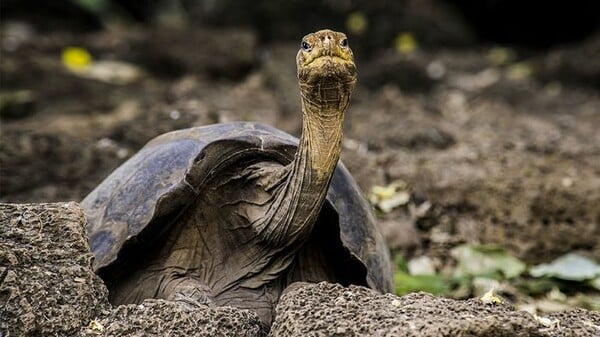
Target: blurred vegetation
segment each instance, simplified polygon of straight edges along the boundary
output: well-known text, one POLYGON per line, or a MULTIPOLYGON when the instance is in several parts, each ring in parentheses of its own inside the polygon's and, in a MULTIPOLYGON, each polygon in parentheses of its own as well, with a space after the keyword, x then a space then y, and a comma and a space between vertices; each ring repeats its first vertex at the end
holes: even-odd
MULTIPOLYGON (((577 254, 569 253, 547 264, 529 266, 499 247, 464 244, 453 248, 452 254, 456 261, 455 266, 440 273, 429 267, 429 273, 421 274, 423 267, 410 268, 410 261, 406 261, 400 256, 396 256, 396 271, 394 277, 396 285, 396 294, 400 295, 420 291, 457 298, 465 298, 475 296, 481 297, 492 291, 498 292, 500 296, 515 301, 524 309, 533 312, 552 312, 555 308, 576 306, 594 310, 600 310, 600 297, 586 296, 582 294, 600 290, 600 265, 592 260, 577 254)), ((421 257, 419 264, 432 263, 429 259, 421 257)))

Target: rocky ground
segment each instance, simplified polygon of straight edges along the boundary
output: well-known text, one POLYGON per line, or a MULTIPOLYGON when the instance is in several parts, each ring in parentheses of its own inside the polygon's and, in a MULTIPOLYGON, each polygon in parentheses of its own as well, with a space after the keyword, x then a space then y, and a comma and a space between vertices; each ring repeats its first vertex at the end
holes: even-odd
MULTIPOLYGON (((600 34, 577 44, 535 54, 500 48, 428 50, 417 49, 409 53, 401 53, 395 48, 381 49, 376 57, 359 61, 360 80, 347 118, 343 159, 367 195, 373 186, 402 181, 407 185, 411 202, 381 216, 391 238, 395 236, 393 228, 402 228, 404 240, 390 239, 392 248, 418 252, 463 241, 500 244, 530 262, 539 262, 579 248, 599 259, 600 179, 600 138, 596 129, 600 124, 598 84, 593 81, 600 68, 594 56, 600 49, 600 34), (417 216, 408 207, 425 204, 431 207, 417 216), (406 237, 406 226, 413 237, 406 237)), ((0 65, 3 78, 2 140, 0 147, 2 174, 1 200, 15 202, 43 202, 81 199, 108 174, 154 136, 175 129, 230 120, 258 120, 298 135, 300 120, 294 63, 297 42, 260 45, 251 31, 203 29, 182 39, 180 30, 111 30, 98 33, 78 34, 30 32, 21 27, 4 26, 5 33, 14 36, 15 50, 4 51, 0 65), (127 61, 137 66, 130 78, 117 79, 109 77, 99 80, 72 73, 61 62, 61 50, 72 45, 85 46, 99 61, 127 61), (186 50, 186 46, 213 46, 213 50, 186 50)))
POLYGON ((113 307, 108 303, 107 290, 102 282, 91 270, 91 255, 85 235, 85 216, 76 203, 56 203, 52 204, 0 204, 0 239, 4 244, 0 246, 0 301, 0 335, 5 336, 265 336, 364 336, 583 336, 596 336, 600 330, 600 313, 581 309, 561 312, 545 317, 537 317, 523 311, 516 311, 510 305, 476 299, 459 301, 418 293, 400 297, 390 294, 382 295, 364 287, 352 286, 348 288, 323 282, 318 284, 298 283, 287 289, 276 309, 276 317, 270 333, 262 326, 256 313, 225 307, 190 308, 173 302, 158 300, 146 300, 143 304, 113 307))
MULTIPOLYGON (((600 58, 600 35, 541 51, 476 44, 464 35, 464 27, 451 30, 461 37, 454 47, 438 42, 449 39, 448 35, 432 34, 433 42, 401 34, 383 47, 376 36, 354 40, 360 78, 347 118, 342 159, 367 196, 378 187, 394 187, 406 197, 389 209, 377 206, 380 225, 394 253, 407 259, 427 255, 438 273, 449 270, 456 264, 449 251, 462 243, 497 244, 529 264, 549 261, 567 252, 577 252, 600 261, 600 107, 600 58), (377 49, 365 41, 379 42, 377 49)), ((201 28, 193 29, 114 26, 94 32, 40 30, 21 22, 2 22, 1 66, 0 201, 13 203, 32 202, 79 201, 109 173, 156 135, 180 128, 234 120, 257 120, 298 135, 300 122, 299 103, 294 64, 298 40, 264 40, 262 33, 240 28, 201 28), (94 73, 69 68, 64 58, 68 46, 80 46, 93 56, 94 73)), ((85 320, 98 316, 105 327, 129 314, 146 321, 156 310, 175 315, 173 307, 159 301, 149 302, 148 310, 137 308, 110 309, 100 293, 95 293, 96 309, 77 309, 66 322, 77 322, 60 328, 35 323, 36 307, 21 296, 7 316, 33 335, 88 325, 85 320)), ((20 206, 3 210, 2 231, 34 216, 41 224, 66 217, 55 207, 30 213, 20 206)), ((5 252, 1 260, 3 287, 16 288, 17 274, 6 272, 22 261, 5 252)), ((231 317, 241 324, 255 324, 252 314, 214 311, 215 317, 231 317)), ((77 260, 77 267, 62 267, 88 282, 93 279, 83 268, 88 260, 77 260)), ((64 271, 49 265, 48 283, 64 271)), ((24 243, 28 235, 10 232, 11 241, 24 243)), ((73 224, 81 221, 71 205, 66 208, 73 224)), ((416 296, 407 299, 431 301, 442 300, 416 296)), ((537 329, 537 323, 530 322, 527 329, 537 329)), ((184 313, 182 321, 196 314, 184 313)), ((64 242, 70 247, 84 244, 64 242)), ((77 254, 88 254, 80 246, 77 254)), ((3 301, 16 297, 1 295, 3 301)), ((469 305, 473 302, 447 302, 469 305)))

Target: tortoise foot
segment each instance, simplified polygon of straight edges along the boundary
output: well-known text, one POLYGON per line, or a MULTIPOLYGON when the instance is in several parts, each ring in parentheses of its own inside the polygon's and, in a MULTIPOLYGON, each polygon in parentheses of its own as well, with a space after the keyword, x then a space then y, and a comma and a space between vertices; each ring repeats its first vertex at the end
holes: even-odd
POLYGON ((212 292, 210 288, 197 280, 190 278, 185 278, 172 287, 166 299, 178 302, 182 304, 189 309, 192 309, 205 306, 210 306, 215 305, 212 296, 212 292))

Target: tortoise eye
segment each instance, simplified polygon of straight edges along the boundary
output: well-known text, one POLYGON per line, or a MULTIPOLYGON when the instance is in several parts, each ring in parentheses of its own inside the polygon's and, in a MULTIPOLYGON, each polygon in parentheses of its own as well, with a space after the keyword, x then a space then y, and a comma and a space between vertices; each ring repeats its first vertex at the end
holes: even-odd
POLYGON ((347 38, 345 38, 340 41, 340 45, 343 47, 348 47, 348 42, 347 38))
POLYGON ((311 45, 307 42, 306 41, 302 41, 301 46, 301 47, 304 51, 308 52, 312 49, 311 45))

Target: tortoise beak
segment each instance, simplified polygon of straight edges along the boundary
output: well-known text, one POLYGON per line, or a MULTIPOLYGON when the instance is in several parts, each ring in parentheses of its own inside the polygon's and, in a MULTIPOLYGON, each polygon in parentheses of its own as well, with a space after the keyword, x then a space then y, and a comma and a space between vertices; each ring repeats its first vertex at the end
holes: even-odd
POLYGON ((307 84, 314 84, 324 82, 337 82, 346 83, 356 81, 356 75, 357 75, 355 63, 344 59, 335 54, 331 55, 324 54, 315 58, 308 64, 298 69, 298 78, 300 82, 307 84))

